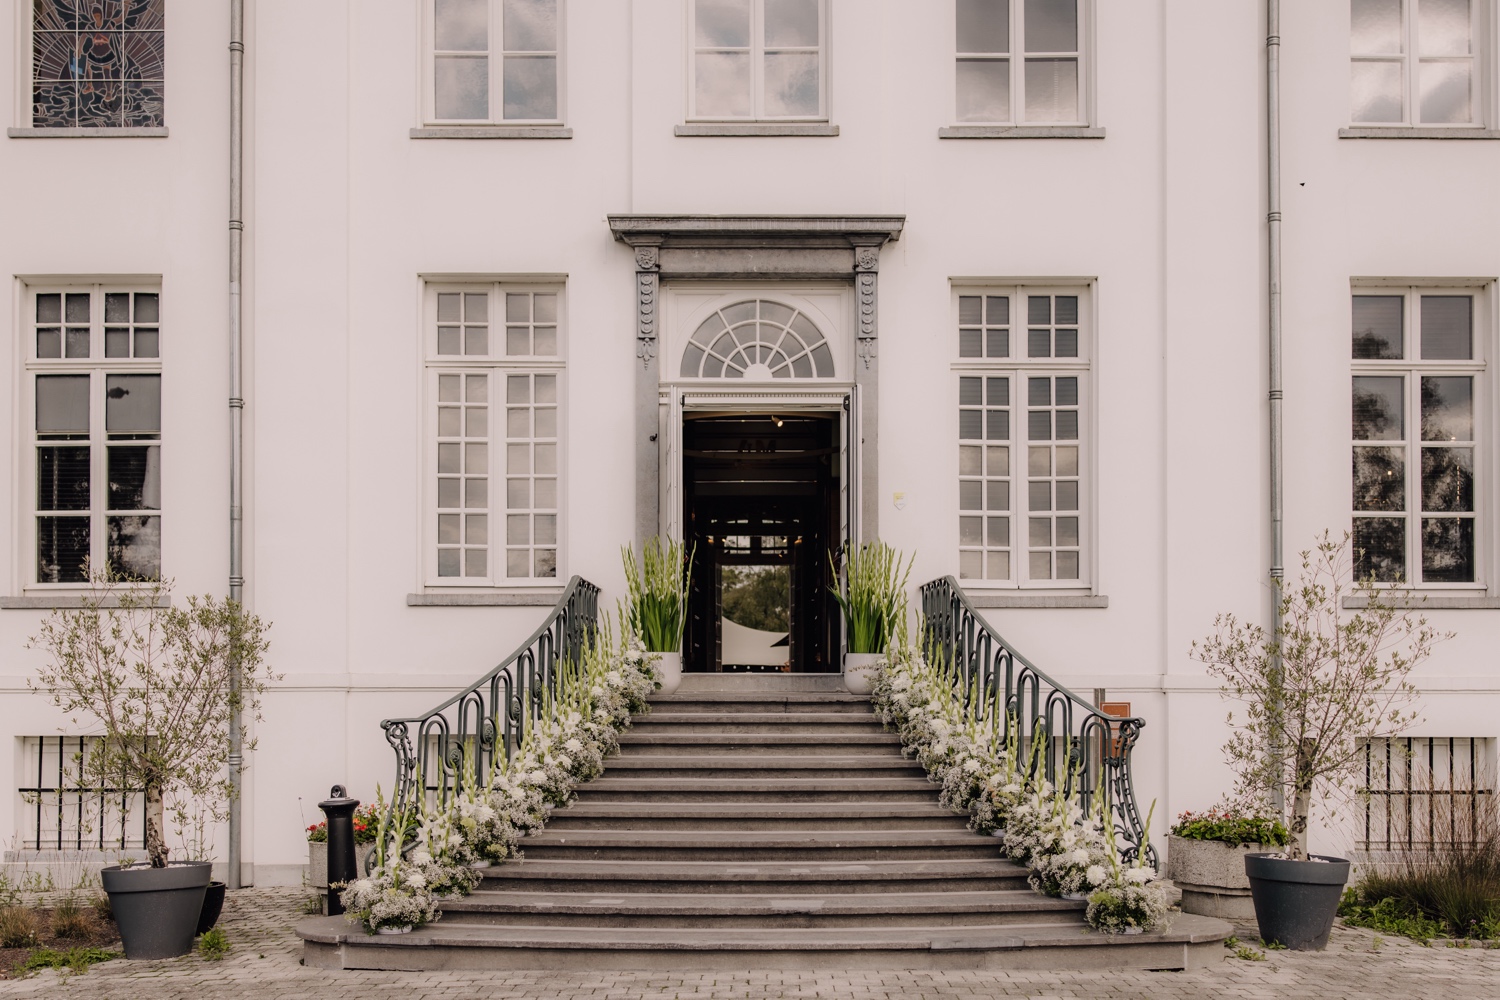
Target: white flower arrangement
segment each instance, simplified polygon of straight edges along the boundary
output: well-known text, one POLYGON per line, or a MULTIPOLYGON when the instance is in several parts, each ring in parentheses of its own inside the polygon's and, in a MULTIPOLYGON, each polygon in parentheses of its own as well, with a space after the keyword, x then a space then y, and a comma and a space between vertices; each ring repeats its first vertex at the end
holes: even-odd
MULTIPOLYGON (((1129 865, 1123 864, 1118 850, 1114 825, 1105 819, 1102 832, 1106 856, 1101 883, 1091 892, 1085 918, 1091 927, 1107 933, 1136 933, 1154 930, 1165 925, 1169 918, 1169 908, 1165 890, 1159 882, 1159 873, 1145 862, 1142 852, 1129 865)), ((1148 843, 1151 815, 1148 814, 1142 844, 1148 843)))
POLYGON ((362 923, 371 934, 383 929, 415 928, 439 919, 440 914, 434 893, 428 884, 426 874, 421 866, 396 854, 366 877, 341 885, 340 898, 350 921, 362 923))

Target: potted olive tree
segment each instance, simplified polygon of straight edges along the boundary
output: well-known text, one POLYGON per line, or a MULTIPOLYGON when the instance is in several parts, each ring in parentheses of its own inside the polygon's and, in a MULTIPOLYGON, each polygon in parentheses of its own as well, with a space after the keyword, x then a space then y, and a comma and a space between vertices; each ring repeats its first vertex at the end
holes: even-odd
POLYGON ((663 541, 658 535, 644 544, 639 563, 631 545, 622 549, 627 588, 628 607, 625 613, 629 629, 642 643, 648 653, 660 654, 658 665, 662 693, 670 694, 677 689, 682 680, 682 661, 681 646, 686 607, 687 584, 693 553, 676 540, 663 541))
POLYGON ((1325 948, 1350 862, 1308 853, 1309 819, 1314 806, 1336 793, 1349 791, 1359 775, 1363 741, 1399 735, 1417 720, 1408 707, 1418 693, 1407 678, 1442 636, 1399 604, 1391 591, 1368 580, 1351 581, 1349 534, 1335 540, 1326 531, 1312 550, 1303 552, 1301 578, 1280 595, 1278 626, 1271 632, 1227 614, 1216 618, 1214 635, 1193 644, 1192 652, 1222 684, 1223 695, 1239 703, 1230 716, 1232 732, 1224 752, 1237 773, 1240 793, 1283 802, 1289 838, 1285 851, 1247 854, 1245 869, 1262 938, 1300 951, 1325 948))
POLYGON ((100 874, 129 959, 152 959, 185 954, 190 948, 202 911, 212 866, 208 860, 171 860, 165 836, 165 801, 198 793, 226 802, 234 792, 228 761, 231 726, 238 709, 245 752, 255 749, 244 723, 259 718, 259 700, 271 675, 263 665, 265 625, 233 600, 189 596, 185 607, 170 605, 170 581, 132 582, 107 573, 91 575, 92 587, 79 609, 55 610, 26 645, 46 651, 48 662, 30 682, 32 689, 49 695, 79 729, 92 729, 99 736, 75 764, 91 787, 143 791, 148 864, 107 866, 100 874))
POLYGON ((873 666, 886 654, 893 631, 903 625, 907 607, 906 586, 914 557, 903 566, 901 553, 882 541, 875 541, 861 546, 849 555, 841 586, 830 588, 839 603, 845 623, 846 648, 843 665, 846 685, 851 692, 862 695, 871 691, 873 666))

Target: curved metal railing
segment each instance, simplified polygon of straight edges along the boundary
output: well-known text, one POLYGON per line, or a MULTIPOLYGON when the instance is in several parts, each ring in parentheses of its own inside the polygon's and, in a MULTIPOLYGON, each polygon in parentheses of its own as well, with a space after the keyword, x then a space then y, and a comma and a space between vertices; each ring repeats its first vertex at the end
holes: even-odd
POLYGON ((1124 842, 1121 853, 1133 858, 1144 848, 1148 860, 1155 865, 1157 852, 1144 840, 1145 832, 1133 785, 1130 754, 1145 723, 1142 719, 1109 716, 1047 675, 1014 649, 980 616, 954 578, 948 575, 923 585, 920 590, 926 652, 958 667, 953 695, 962 702, 966 718, 993 723, 1001 747, 1016 726, 1015 744, 1025 752, 1040 731, 1042 750, 1033 766, 1048 780, 1080 795, 1085 810, 1091 809, 1101 789, 1114 820, 1118 839, 1124 842))
POLYGON ((545 622, 505 660, 473 684, 426 713, 412 718, 382 720, 381 725, 397 759, 397 774, 391 806, 397 812, 413 801, 419 773, 426 792, 445 802, 469 765, 482 782, 498 757, 507 761, 548 705, 547 691, 555 692, 567 672, 580 670, 583 645, 597 625, 599 587, 575 575, 545 622))

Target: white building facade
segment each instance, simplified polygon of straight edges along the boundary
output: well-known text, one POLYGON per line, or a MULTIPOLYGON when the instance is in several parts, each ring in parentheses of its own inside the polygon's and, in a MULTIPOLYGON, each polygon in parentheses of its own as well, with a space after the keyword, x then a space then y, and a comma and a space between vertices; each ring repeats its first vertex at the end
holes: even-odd
MULTIPOLYGON (((876 536, 915 556, 914 581, 952 575, 1014 647, 1075 692, 1102 691, 1147 721, 1133 764, 1138 794, 1162 817, 1211 804, 1231 783, 1220 757, 1226 705, 1188 649, 1222 611, 1270 620, 1266 9, 1166 0, 246 0, 243 242, 244 596, 272 628, 273 685, 244 786, 243 880, 296 884, 317 802, 336 781, 366 800, 394 776, 379 720, 425 710, 483 674, 533 631, 573 574, 621 597, 620 545, 657 533, 699 542, 708 567, 767 552, 792 568, 791 670, 836 670, 840 638, 822 593, 829 550, 876 536), (729 482, 715 456, 759 454, 761 473, 729 482)), ((4 202, 0 446, 0 772, 13 777, 0 809, 16 858, 75 840, 76 826, 35 805, 75 727, 26 686, 40 655, 23 647, 49 609, 77 604, 85 559, 175 581, 174 594, 225 592, 230 575, 229 1, 12 0, 0 16, 4 202)), ((1500 558, 1495 399, 1500 263, 1500 43, 1493 0, 1357 0, 1284 6, 1279 33, 1285 538, 1289 567, 1323 529, 1356 531, 1368 569, 1421 595, 1432 624, 1457 634, 1417 671, 1423 720, 1409 735, 1490 808, 1500 711, 1500 558)), ((1354 851, 1386 835, 1392 796, 1376 794, 1314 840, 1317 848, 1354 851)), ((722 667, 714 580, 704 579, 688 669, 722 667)))

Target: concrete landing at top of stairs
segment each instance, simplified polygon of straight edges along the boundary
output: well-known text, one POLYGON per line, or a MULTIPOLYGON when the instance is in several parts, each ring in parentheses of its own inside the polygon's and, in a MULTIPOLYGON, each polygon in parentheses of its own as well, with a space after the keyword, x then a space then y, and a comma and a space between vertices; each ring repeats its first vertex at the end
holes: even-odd
POLYGON ((675 695, 689 695, 711 693, 759 693, 806 692, 849 693, 842 674, 745 673, 686 673, 675 695))

